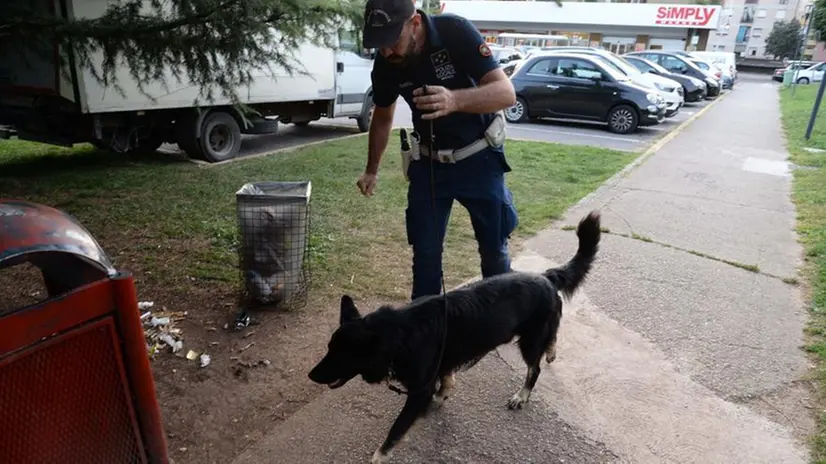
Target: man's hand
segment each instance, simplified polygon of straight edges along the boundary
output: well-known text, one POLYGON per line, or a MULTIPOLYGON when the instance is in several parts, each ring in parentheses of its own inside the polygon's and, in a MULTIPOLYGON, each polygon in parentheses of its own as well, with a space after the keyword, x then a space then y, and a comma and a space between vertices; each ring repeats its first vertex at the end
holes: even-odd
POLYGON ((375 188, 377 180, 377 174, 364 173, 357 182, 357 185, 363 195, 369 197, 373 195, 373 191, 375 188))
POLYGON ((434 119, 445 116, 454 112, 457 110, 457 103, 453 91, 442 86, 437 86, 427 85, 428 94, 424 95, 423 88, 418 88, 413 91, 413 102, 419 110, 423 112, 422 119, 427 120, 434 119))

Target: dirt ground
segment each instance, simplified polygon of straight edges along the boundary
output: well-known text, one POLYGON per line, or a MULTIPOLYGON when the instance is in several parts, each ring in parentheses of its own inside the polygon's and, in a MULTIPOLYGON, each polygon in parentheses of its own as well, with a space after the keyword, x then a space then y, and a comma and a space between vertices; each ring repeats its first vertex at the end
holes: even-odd
MULTIPOLYGON (((170 347, 164 346, 156 353, 151 363, 164 422, 170 456, 177 463, 228 463, 246 447, 271 430, 326 389, 309 381, 306 373, 323 354, 330 334, 337 322, 338 301, 327 294, 327 301, 311 295, 304 308, 287 311, 252 312, 252 325, 240 330, 234 330, 238 297, 236 286, 196 280, 170 291, 168 286, 151 284, 139 266, 128 266, 136 277, 139 300, 153 302, 152 312, 161 316, 171 313, 174 327, 180 330, 184 348, 174 355, 170 347), (212 362, 202 368, 198 359, 190 360, 185 357, 189 350, 208 353, 212 362)), ((0 286, 11 294, 0 303, 0 313, 40 301, 46 294, 38 271, 27 264, 0 270, 0 286)), ((377 302, 356 297, 358 306, 372 309, 377 302)))

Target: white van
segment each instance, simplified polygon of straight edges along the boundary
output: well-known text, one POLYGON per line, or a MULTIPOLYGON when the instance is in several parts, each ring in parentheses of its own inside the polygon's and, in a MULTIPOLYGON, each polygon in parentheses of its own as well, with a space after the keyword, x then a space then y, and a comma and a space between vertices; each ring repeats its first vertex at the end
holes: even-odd
POLYGON ((691 55, 709 62, 717 66, 722 70, 728 70, 733 79, 736 81, 737 77, 736 58, 734 52, 712 51, 691 51, 691 55))

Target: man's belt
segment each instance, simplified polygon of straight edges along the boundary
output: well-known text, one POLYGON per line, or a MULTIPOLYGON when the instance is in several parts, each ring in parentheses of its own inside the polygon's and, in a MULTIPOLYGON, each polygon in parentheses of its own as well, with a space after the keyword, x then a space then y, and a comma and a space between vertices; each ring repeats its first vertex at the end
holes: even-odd
POLYGON ((499 111, 494 114, 493 119, 485 131, 484 136, 468 145, 458 149, 447 149, 437 150, 434 158, 426 145, 421 143, 417 133, 412 133, 411 148, 410 154, 413 160, 419 160, 419 154, 426 156, 443 163, 455 163, 474 155, 491 146, 496 147, 502 146, 506 137, 506 125, 504 115, 504 111, 499 111))
MULTIPOLYGON (((472 156, 489 147, 490 145, 486 138, 481 138, 476 141, 466 146, 459 149, 444 149, 436 150, 436 155, 435 160, 444 163, 456 163, 472 156)), ((427 146, 421 145, 418 147, 422 156, 432 157, 430 151, 427 146)))

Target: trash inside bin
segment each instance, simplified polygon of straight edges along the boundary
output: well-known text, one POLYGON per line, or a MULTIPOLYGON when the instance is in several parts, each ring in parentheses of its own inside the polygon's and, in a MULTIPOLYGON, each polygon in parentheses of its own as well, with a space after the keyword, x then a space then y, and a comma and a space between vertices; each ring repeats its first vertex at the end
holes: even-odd
POLYGON ((300 306, 306 302, 306 293, 309 282, 308 244, 309 228, 309 206, 311 191, 311 182, 264 182, 248 183, 236 192, 236 197, 240 234, 239 262, 246 295, 251 303, 284 306, 300 306))

